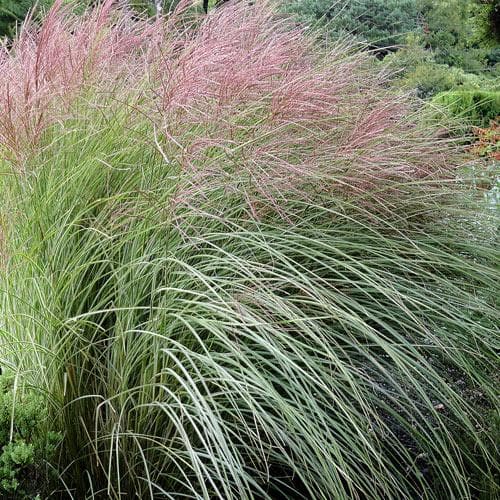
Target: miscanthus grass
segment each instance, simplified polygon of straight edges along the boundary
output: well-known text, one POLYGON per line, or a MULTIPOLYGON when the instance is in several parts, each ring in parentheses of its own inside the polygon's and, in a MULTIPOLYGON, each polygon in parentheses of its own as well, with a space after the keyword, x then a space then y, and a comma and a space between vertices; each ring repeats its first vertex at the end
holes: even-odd
POLYGON ((0 364, 23 384, 43 393, 51 420, 46 425, 64 435, 56 468, 61 479, 50 498, 310 498, 314 499, 391 498, 493 498, 498 492, 495 417, 497 411, 498 285, 495 215, 478 210, 478 195, 459 174, 460 154, 422 123, 411 99, 388 93, 386 76, 375 73, 368 57, 341 43, 328 48, 276 13, 269 2, 233 4, 198 19, 184 4, 166 20, 142 21, 106 2, 94 11, 76 17, 58 1, 41 28, 28 25, 0 58, 1 272, 0 364))

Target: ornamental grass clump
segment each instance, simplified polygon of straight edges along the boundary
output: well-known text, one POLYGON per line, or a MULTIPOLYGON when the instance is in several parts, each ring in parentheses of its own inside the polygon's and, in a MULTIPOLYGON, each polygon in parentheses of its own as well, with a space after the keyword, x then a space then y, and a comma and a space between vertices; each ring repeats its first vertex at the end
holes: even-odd
POLYGON ((491 415, 496 411, 497 329, 494 219, 477 210, 476 194, 456 172, 461 160, 451 143, 438 139, 435 131, 425 127, 412 100, 389 93, 386 75, 375 73, 369 57, 341 42, 328 46, 280 15, 270 1, 232 3, 199 18, 186 1, 166 19, 142 20, 107 1, 80 17, 57 1, 42 27, 27 25, 0 61, 0 114, 2 269, 1 365, 14 372, 20 382, 43 395, 52 430, 64 436, 54 466, 60 475, 53 498, 271 498, 465 498, 496 493, 496 459, 491 415))

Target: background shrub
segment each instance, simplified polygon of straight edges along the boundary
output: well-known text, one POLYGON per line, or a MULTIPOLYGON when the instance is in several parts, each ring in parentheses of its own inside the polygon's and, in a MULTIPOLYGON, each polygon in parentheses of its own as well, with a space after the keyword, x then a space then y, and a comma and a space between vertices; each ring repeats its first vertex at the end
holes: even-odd
POLYGON ((401 41, 401 37, 417 28, 417 3, 413 0, 392 0, 386 1, 378 0, 374 1, 356 0, 350 2, 323 0, 296 0, 286 3, 286 9, 299 15, 306 20, 315 20, 321 24, 326 24, 330 32, 339 37, 349 34, 369 43, 372 47, 381 48, 393 46, 401 41))
POLYGON ((500 115, 500 92, 472 91, 452 91, 441 93, 435 96, 431 102, 445 107, 447 111, 453 116, 458 117, 466 122, 476 126, 485 126, 500 115))
POLYGON ((0 379, 0 492, 3 499, 33 499, 38 494, 44 495, 49 493, 48 489, 54 480, 54 472, 47 467, 47 461, 54 461, 56 449, 61 440, 60 435, 48 429, 46 401, 39 393, 19 387, 14 381, 14 376, 3 374, 0 379))
POLYGON ((21 24, 28 13, 36 4, 39 10, 46 11, 52 4, 54 0, 40 0, 36 2, 33 0, 0 0, 0 37, 7 36, 14 36, 17 25, 21 24))

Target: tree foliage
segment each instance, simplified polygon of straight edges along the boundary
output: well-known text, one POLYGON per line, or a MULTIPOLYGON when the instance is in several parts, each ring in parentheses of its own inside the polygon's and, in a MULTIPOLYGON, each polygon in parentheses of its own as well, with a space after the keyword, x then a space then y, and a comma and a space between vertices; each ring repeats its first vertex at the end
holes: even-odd
POLYGON ((379 48, 393 45, 401 41, 400 35, 417 29, 417 6, 415 0, 354 0, 349 2, 326 0, 294 0, 287 7, 290 11, 298 14, 303 18, 309 18, 328 25, 330 31, 340 34, 351 34, 358 38, 368 41, 373 46, 379 48))
POLYGON ((30 0, 0 0, 0 36, 11 34, 14 26, 25 17, 27 13, 32 6, 33 2, 30 0))

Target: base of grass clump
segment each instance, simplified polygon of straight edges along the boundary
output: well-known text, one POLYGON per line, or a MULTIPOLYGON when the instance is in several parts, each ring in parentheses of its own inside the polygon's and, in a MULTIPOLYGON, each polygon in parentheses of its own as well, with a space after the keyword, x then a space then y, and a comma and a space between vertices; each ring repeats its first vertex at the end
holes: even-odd
POLYGON ((390 94, 383 75, 373 74, 366 54, 357 54, 349 46, 316 47, 314 39, 278 16, 270 3, 228 5, 189 26, 181 11, 157 22, 141 21, 106 2, 100 9, 77 18, 55 6, 40 33, 26 30, 0 62, 0 125, 2 212, 4 255, 1 276, 2 319, 0 361, 40 395, 44 412, 62 439, 59 456, 46 457, 59 475, 63 498, 277 498, 470 498, 494 482, 493 435, 478 431, 483 414, 448 377, 449 370, 484 395, 485 407, 495 408, 496 389, 490 376, 497 366, 495 246, 471 221, 479 214, 474 192, 454 178, 455 150, 421 122, 413 102, 390 94))

